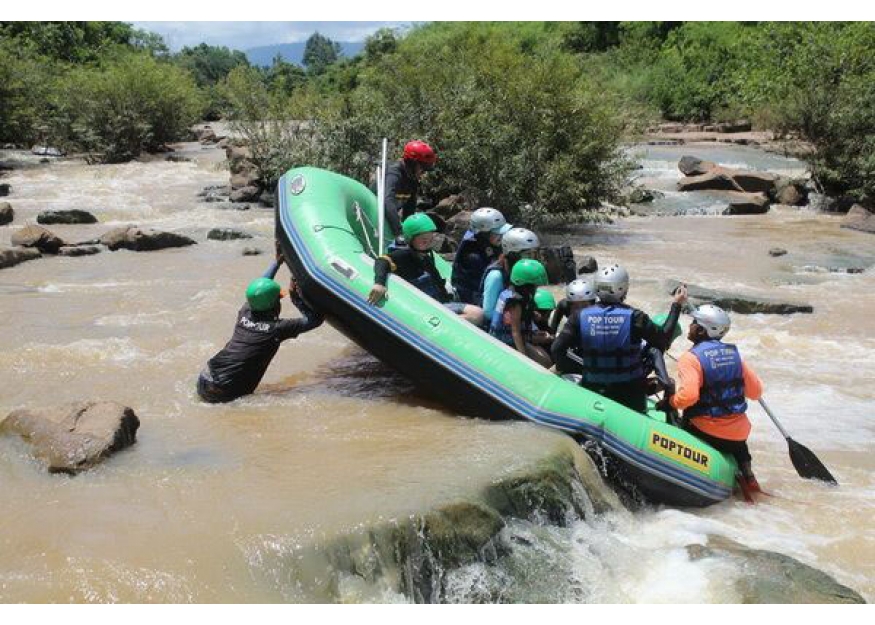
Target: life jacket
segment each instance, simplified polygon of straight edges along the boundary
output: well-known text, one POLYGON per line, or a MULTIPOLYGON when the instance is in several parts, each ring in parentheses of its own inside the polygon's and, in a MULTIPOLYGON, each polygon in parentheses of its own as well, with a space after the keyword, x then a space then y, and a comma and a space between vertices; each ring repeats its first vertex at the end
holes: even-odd
MULTIPOLYGON (((505 310, 507 301, 513 297, 518 297, 518 294, 508 287, 500 294, 493 313, 489 327, 489 333, 503 342, 515 348, 512 331, 512 327, 508 320, 505 319, 505 310)), ((526 339, 531 336, 532 330, 532 303, 523 302, 523 312, 521 322, 521 329, 526 339)))
POLYGON ((473 231, 468 230, 459 244, 453 264, 452 279, 452 284, 463 300, 471 299, 465 303, 480 305, 482 298, 482 292, 486 268, 489 266, 493 250, 491 246, 484 246, 473 231), (469 297, 462 296, 463 293, 469 297))
POLYGON ((626 383, 645 378, 642 360, 641 339, 632 340, 632 319, 633 309, 624 305, 614 305, 604 306, 594 305, 581 311, 579 317, 580 343, 580 354, 584 362, 583 373, 583 384, 608 385, 626 383))
POLYGON ((486 279, 490 272, 494 270, 501 271, 502 281, 506 289, 510 284, 509 272, 507 272, 503 265, 499 260, 495 260, 486 267, 482 275, 479 286, 479 291, 483 293, 485 286, 486 279))
POLYGON ((703 372, 703 384, 698 402, 684 411, 685 417, 725 417, 746 412, 747 408, 744 392, 744 382, 741 357, 735 345, 724 343, 718 340, 708 340, 695 345, 690 351, 698 358, 703 372))

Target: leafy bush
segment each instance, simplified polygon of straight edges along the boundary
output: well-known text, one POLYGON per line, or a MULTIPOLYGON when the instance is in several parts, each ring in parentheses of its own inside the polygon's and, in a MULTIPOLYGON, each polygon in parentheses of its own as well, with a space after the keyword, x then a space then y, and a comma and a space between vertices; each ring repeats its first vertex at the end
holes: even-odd
POLYGON ((48 62, 21 49, 12 40, 0 39, 0 142, 25 143, 34 143, 40 141, 47 132, 47 119, 50 111, 48 101, 54 88, 56 77, 48 62))
POLYGON ((203 110, 202 96, 189 73, 171 64, 157 60, 146 54, 123 53, 97 67, 79 67, 69 71, 56 95, 58 112, 55 122, 56 131, 76 148, 98 153, 102 162, 120 162, 137 156, 142 151, 153 151, 166 143, 186 138, 190 126, 199 119, 203 110))
POLYGON ((385 50, 355 74, 357 86, 349 93, 325 94, 312 85, 280 106, 252 76, 232 88, 246 104, 236 107, 235 117, 260 147, 254 147, 267 178, 272 179, 289 167, 305 164, 324 166, 368 182, 384 135, 392 140, 392 154, 399 154, 404 141, 417 137, 431 142, 439 151, 439 166, 428 177, 425 191, 440 195, 464 191, 486 203, 533 222, 547 214, 572 213, 614 197, 628 169, 620 146, 622 126, 609 101, 590 85, 573 56, 550 44, 530 55, 523 51, 539 40, 526 31, 524 38, 491 36, 495 25, 443 24, 418 29, 398 42, 395 51, 385 50), (303 130, 290 120, 313 120, 303 130))

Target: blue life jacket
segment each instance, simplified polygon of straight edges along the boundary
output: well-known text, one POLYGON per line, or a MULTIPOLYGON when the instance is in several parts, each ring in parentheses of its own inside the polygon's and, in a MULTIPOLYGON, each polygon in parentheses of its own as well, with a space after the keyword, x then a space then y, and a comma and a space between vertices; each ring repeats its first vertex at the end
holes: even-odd
MULTIPOLYGON (((489 333, 503 342, 515 348, 512 331, 512 326, 504 322, 504 314, 507 302, 510 298, 518 296, 512 289, 508 288, 500 293, 489 326, 489 333)), ((521 323, 521 330, 526 340, 531 336, 532 330, 532 304, 526 305, 524 301, 521 323)))
POLYGON ((482 301, 483 287, 485 272, 493 255, 491 246, 484 246, 473 231, 468 230, 461 241, 453 262, 452 283, 462 302, 480 306, 482 301))
POLYGON ((644 379, 641 339, 632 340, 632 319, 633 309, 624 305, 614 305, 606 306, 594 305, 581 311, 579 317, 580 343, 580 354, 584 362, 582 383, 601 385, 621 384, 644 379))
POLYGON ((685 417, 707 416, 712 417, 723 417, 746 412, 747 408, 744 392, 744 384, 741 358, 735 345, 723 343, 718 340, 708 340, 695 345, 690 351, 697 357, 702 368, 704 378, 699 401, 684 411, 685 417))

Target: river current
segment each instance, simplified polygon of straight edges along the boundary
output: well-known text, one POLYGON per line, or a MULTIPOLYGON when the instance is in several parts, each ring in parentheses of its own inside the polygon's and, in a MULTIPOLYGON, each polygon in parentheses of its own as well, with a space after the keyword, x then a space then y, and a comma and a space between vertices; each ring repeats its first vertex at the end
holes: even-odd
MULTIPOLYGON (((14 226, 34 222, 40 210, 80 208, 95 213, 100 225, 49 227, 71 242, 95 237, 109 227, 130 223, 181 232, 200 241, 197 246, 151 253, 105 252, 91 257, 39 259, 0 271, 0 412, 90 398, 112 399, 133 407, 143 421, 136 446, 74 479, 46 473, 16 438, 0 439, 0 602, 127 601, 172 602, 337 600, 294 592, 288 570, 275 564, 296 547, 465 497, 483 485, 530 463, 561 434, 524 423, 498 423, 461 418, 415 393, 412 384, 363 353, 327 324, 281 347, 257 394, 225 406, 203 406, 194 394, 194 381, 204 362, 228 340, 247 281, 261 273, 271 260, 273 213, 270 209, 230 210, 197 200, 204 186, 228 184, 220 150, 187 145, 191 161, 89 166, 75 160, 15 170, 3 179, 13 186, 14 226), (256 237, 245 241, 206 241, 207 229, 228 226, 243 229, 256 237), (262 256, 241 256, 248 245, 265 251, 262 256)), ((774 495, 753 507, 734 500, 703 510, 650 509, 606 514, 562 528, 513 521, 504 531, 521 547, 501 567, 473 564, 447 573, 447 601, 482 600, 584 602, 730 602, 740 600, 719 563, 691 560, 684 547, 712 533, 798 558, 875 600, 875 425, 872 419, 875 340, 873 305, 875 236, 839 229, 840 218, 806 209, 775 207, 765 216, 719 217, 720 196, 674 193, 679 157, 688 153, 726 165, 793 174, 805 170, 801 162, 747 148, 713 145, 636 147, 643 164, 638 183, 667 192, 646 215, 577 229, 553 238, 603 262, 622 262, 633 276, 629 302, 651 313, 668 311, 664 278, 812 304, 813 315, 733 315, 731 338, 764 381, 768 401, 794 438, 814 450, 842 484, 838 489, 799 479, 790 464, 785 443, 759 406, 751 406, 753 464, 763 487, 774 495), (788 249, 786 256, 769 257, 772 246, 788 249)), ((405 601, 410 599, 387 588, 348 584, 342 601, 405 601)), ((0 244, 8 244, 12 228, 0 228, 0 244)), ((686 349, 680 338, 672 352, 686 349)))

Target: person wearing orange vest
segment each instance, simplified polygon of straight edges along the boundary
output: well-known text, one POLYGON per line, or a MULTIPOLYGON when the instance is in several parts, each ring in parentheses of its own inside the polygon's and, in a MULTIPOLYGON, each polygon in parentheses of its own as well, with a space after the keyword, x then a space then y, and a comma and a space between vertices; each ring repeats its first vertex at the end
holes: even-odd
POLYGON ((740 470, 740 485, 745 492, 759 492, 760 488, 751 467, 751 456, 746 442, 751 431, 751 424, 746 414, 747 406, 746 398, 758 400, 763 394, 762 383, 754 371, 741 358, 736 346, 722 341, 730 328, 731 322, 728 314, 716 305, 704 304, 691 313, 693 319, 687 337, 694 346, 678 359, 678 388, 668 401, 674 409, 683 410, 685 429, 719 450, 734 455, 740 470))

